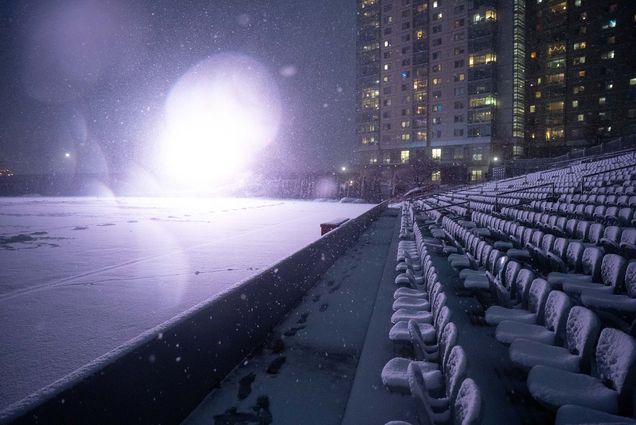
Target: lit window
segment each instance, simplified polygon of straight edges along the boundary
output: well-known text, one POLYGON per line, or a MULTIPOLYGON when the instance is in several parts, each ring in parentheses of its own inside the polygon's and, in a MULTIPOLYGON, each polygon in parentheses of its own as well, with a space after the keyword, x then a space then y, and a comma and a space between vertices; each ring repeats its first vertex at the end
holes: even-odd
POLYGON ((437 8, 439 6, 438 1, 433 1, 433 5, 432 6, 433 8, 437 8))
POLYGON ((587 45, 585 41, 580 42, 574 43, 573 48, 575 50, 584 49, 588 46, 587 45))
POLYGON ((558 112, 563 111, 564 107, 564 102, 562 101, 557 101, 553 102, 550 102, 548 105, 548 111, 553 112, 558 112))
POLYGON ((579 122, 583 122, 584 120, 584 114, 578 114, 577 117, 577 121, 579 122))
POLYGON ((580 7, 582 2, 582 0, 575 0, 574 5, 576 7, 580 7))
POLYGON ((419 29, 416 33, 416 38, 419 40, 424 38, 424 31, 420 30, 419 29))
POLYGON ((409 141, 410 139, 410 134, 407 133, 403 133, 401 136, 401 140, 404 141, 409 141))
POLYGON ((442 79, 440 78, 434 78, 433 77, 432 82, 433 85, 437 85, 442 83, 442 79))
POLYGON ((440 181, 441 177, 441 172, 439 171, 433 171, 431 176, 431 180, 435 182, 440 181))
POLYGON ((537 52, 535 51, 531 52, 530 55, 531 59, 536 59, 537 57, 537 52))
POLYGON ((606 52, 601 55, 601 58, 605 60, 610 59, 614 59, 615 55, 615 51, 613 49, 612 51, 606 52))
POLYGON ((586 61, 586 57, 584 56, 578 56, 580 57, 575 57, 573 60, 573 65, 577 65, 584 64, 586 61))
POLYGON ((579 101, 578 100, 574 100, 571 102, 572 108, 577 108, 579 104, 579 101))
POLYGON ((600 97, 598 100, 599 105, 605 105, 606 103, 606 98, 604 97, 600 97))
POLYGON ((541 98, 541 91, 536 91, 535 94, 535 98, 541 98))
POLYGON ((483 154, 481 153, 473 153, 472 157, 473 161, 481 161, 483 158, 483 154))
POLYGON ((482 178, 482 170, 471 170, 470 179, 472 181, 480 181, 482 178))
POLYGON ((606 90, 610 90, 613 89, 614 85, 613 87, 613 82, 606 82, 606 86, 605 84, 606 90))
POLYGON ((524 151, 524 150, 523 146, 515 145, 513 145, 513 155, 517 156, 519 155, 523 155, 524 151))
POLYGON ((390 68, 390 64, 386 63, 388 64, 384 64, 384 70, 389 70, 390 68))
POLYGON ((608 22, 608 26, 609 28, 613 28, 616 27, 617 22, 616 19, 610 19, 608 22))
POLYGON ((406 128, 410 127, 411 122, 408 119, 407 121, 403 121, 401 122, 401 126, 402 128, 406 128))
POLYGON ((536 105, 530 105, 529 110, 530 113, 535 113, 536 111, 536 105))
POLYGON ((385 40, 384 43, 384 47, 389 47, 391 46, 391 42, 389 40, 385 40))
POLYGON ((442 148, 433 148, 431 151, 431 158, 434 159, 441 159, 442 148))
POLYGON ((407 150, 402 150, 400 153, 400 158, 402 163, 408 163, 410 154, 411 153, 407 150))
POLYGON ((410 74, 410 72, 408 71, 402 71, 400 74, 400 76, 404 79, 409 78, 410 74))
POLYGON ((636 77, 632 78, 630 78, 630 84, 631 86, 636 85, 636 77))
POLYGON ((579 70, 577 74, 578 76, 578 77, 582 78, 586 76, 586 70, 579 70))

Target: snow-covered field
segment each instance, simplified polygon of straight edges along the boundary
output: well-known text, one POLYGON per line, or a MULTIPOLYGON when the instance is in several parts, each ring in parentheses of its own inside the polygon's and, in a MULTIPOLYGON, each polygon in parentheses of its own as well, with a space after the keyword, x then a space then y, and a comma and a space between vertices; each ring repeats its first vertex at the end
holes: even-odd
POLYGON ((306 245, 320 236, 319 223, 339 217, 356 217, 373 206, 365 204, 247 199, 124 198, 114 199, 80 198, 0 198, 0 389, 0 409, 49 384, 133 337, 219 292, 306 245))

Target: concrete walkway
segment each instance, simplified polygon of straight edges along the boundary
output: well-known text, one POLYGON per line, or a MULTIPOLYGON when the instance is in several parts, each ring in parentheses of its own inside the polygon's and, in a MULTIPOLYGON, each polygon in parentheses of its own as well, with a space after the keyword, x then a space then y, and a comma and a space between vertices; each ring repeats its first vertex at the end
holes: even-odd
MULTIPOLYGON (((318 284, 306 295, 301 303, 273 332, 270 340, 230 375, 219 389, 210 394, 186 420, 185 424, 294 424, 315 425, 340 424, 344 414, 353 423, 385 423, 374 413, 368 412, 370 398, 365 402, 364 389, 371 390, 379 407, 398 412, 409 407, 410 398, 403 396, 396 399, 380 385, 380 372, 385 360, 391 357, 391 347, 388 340, 389 312, 384 305, 379 316, 377 300, 383 297, 379 290, 384 292, 393 267, 399 222, 395 210, 388 210, 368 228, 359 239, 328 271, 318 284), (369 343, 379 331, 383 339, 382 358, 374 358, 369 343), (368 418, 376 418, 370 421, 355 416, 356 411, 368 418)), ((381 418, 398 418, 390 412, 385 412, 381 418)))

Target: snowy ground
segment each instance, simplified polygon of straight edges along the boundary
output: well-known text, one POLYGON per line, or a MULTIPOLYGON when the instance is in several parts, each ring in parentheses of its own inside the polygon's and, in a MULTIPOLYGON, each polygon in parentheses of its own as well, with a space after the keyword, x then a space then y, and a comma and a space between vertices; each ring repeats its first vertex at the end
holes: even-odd
POLYGON ((109 199, 74 198, 0 198, 0 371, 0 409, 74 370, 142 332, 170 318, 306 245, 320 236, 319 223, 339 217, 357 217, 373 205, 251 199, 197 199, 135 198, 109 199))

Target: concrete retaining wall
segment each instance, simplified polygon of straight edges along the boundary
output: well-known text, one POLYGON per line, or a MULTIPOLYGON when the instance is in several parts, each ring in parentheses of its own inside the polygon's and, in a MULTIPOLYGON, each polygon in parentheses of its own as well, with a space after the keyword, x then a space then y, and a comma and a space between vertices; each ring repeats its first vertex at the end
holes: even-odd
POLYGON ((213 299, 202 303, 120 347, 0 413, 0 423, 25 424, 81 423, 102 424, 174 424, 182 421, 215 386, 255 348, 263 343, 268 333, 315 283, 320 277, 387 205, 380 204, 358 218, 350 221, 306 247, 255 276, 239 283, 213 299))

